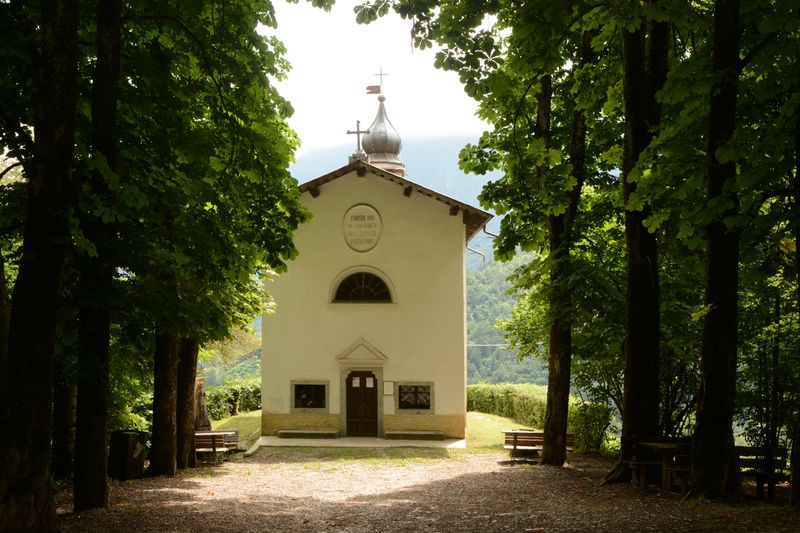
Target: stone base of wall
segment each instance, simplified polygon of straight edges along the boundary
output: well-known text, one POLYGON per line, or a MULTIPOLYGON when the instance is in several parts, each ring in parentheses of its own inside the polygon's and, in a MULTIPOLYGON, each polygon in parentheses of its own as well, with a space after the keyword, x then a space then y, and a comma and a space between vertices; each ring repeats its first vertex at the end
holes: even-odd
MULTIPOLYGON (((402 415, 383 415, 383 431, 443 431, 448 438, 465 439, 466 419, 466 414, 460 415, 400 414, 402 415)), ((340 415, 323 413, 271 413, 262 411, 261 434, 267 436, 277 436, 278 431, 282 429, 340 429, 340 415)))
POLYGON ((318 413, 271 413, 262 411, 261 428, 261 434, 265 436, 276 436, 278 431, 282 429, 333 429, 338 431, 340 427, 340 418, 338 414, 318 413))
POLYGON ((383 420, 383 425, 384 431, 443 431, 448 438, 456 438, 461 439, 465 438, 466 420, 466 414, 460 415, 440 415, 418 414, 401 414, 399 415, 384 415, 383 420))

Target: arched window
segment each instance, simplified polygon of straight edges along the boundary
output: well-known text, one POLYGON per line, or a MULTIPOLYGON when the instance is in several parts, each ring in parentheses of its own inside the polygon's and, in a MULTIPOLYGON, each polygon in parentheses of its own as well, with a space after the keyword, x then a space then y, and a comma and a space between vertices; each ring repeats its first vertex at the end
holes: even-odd
POLYGON ((335 293, 334 302, 391 302, 391 293, 386 283, 379 277, 368 272, 357 272, 348 276, 341 281, 335 293))

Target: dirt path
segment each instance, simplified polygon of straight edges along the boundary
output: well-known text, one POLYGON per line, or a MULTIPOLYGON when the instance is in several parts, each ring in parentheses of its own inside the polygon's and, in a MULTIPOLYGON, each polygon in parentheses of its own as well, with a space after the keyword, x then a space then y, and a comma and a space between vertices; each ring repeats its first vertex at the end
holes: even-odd
POLYGON ((452 452, 441 450, 352 450, 265 448, 250 458, 238 458, 218 467, 192 469, 174 478, 155 478, 112 483, 110 508, 72 515, 68 493, 59 494, 59 526, 65 531, 193 531, 370 531, 794 531, 800 520, 800 512, 775 505, 681 502, 678 498, 655 491, 641 492, 630 486, 599 486, 599 481, 610 466, 608 461, 574 455, 567 469, 518 464, 510 466, 505 455, 452 452))

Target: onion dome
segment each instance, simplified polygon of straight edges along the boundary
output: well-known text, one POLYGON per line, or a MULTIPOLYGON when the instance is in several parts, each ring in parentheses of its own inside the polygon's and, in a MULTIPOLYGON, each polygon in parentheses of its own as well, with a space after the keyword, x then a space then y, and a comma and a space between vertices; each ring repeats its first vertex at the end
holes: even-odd
POLYGON ((368 133, 364 135, 362 146, 368 157, 370 164, 401 176, 404 176, 404 165, 398 157, 402 147, 400 136, 391 124, 386 114, 384 103, 385 97, 381 95, 378 99, 380 103, 377 115, 372 124, 368 129, 368 133))

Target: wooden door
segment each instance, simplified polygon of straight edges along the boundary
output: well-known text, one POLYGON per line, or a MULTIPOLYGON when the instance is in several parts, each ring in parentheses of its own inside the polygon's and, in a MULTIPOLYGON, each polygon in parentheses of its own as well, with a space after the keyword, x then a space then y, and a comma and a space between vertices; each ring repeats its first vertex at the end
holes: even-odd
POLYGON ((346 384, 347 436, 377 436, 378 394, 377 396, 378 382, 373 373, 368 371, 353 371, 347 376, 346 384))

